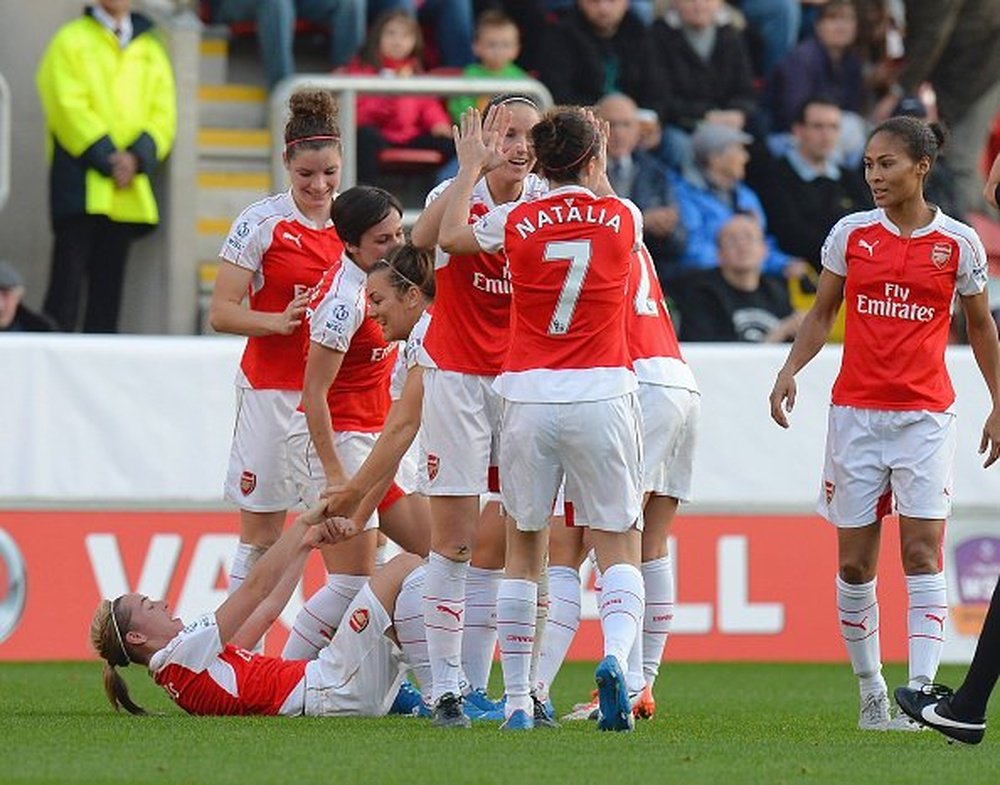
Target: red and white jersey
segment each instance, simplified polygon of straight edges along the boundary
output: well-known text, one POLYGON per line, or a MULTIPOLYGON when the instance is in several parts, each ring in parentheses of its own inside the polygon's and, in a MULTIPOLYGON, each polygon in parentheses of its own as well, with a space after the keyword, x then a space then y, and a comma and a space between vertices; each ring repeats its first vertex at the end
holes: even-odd
POLYGON ((522 402, 565 402, 603 400, 635 391, 637 383, 629 358, 625 327, 626 301, 632 254, 641 242, 641 215, 633 203, 616 197, 599 197, 581 186, 564 186, 535 201, 498 206, 472 226, 481 249, 490 252, 506 249, 512 284, 511 342, 495 387, 505 399, 522 402))
MULTIPOLYGON (((477 375, 494 376, 499 373, 509 345, 511 289, 507 259, 502 249, 496 252, 451 256, 437 248, 435 270, 436 293, 434 326, 428 333, 421 365, 445 370, 477 375)), ((473 190, 470 207, 470 224, 496 207, 485 179, 479 179, 473 190)), ((548 191, 547 182, 532 173, 524 181, 521 196, 513 204, 537 199, 548 191)), ((451 181, 440 183, 427 197, 427 205, 436 200, 451 181)))
POLYGON ((391 374, 390 385, 390 396, 393 401, 399 400, 401 396, 410 370, 418 364, 426 334, 432 321, 432 314, 429 308, 421 316, 413 327, 401 351, 399 351, 391 374))
POLYGON ((632 272, 630 276, 626 326, 629 352, 637 379, 640 383, 685 389, 694 392, 699 391, 690 367, 684 361, 662 290, 648 248, 643 244, 633 256, 632 272))
MULTIPOLYGON (((343 246, 330 220, 320 227, 299 211, 289 191, 266 198, 246 208, 235 220, 219 254, 222 259, 252 272, 253 276, 249 291, 249 305, 254 311, 281 312, 295 296, 316 286, 325 271, 341 256, 343 246)), ((304 370, 303 358, 307 332, 301 325, 289 335, 248 336, 240 367, 239 385, 259 389, 301 390, 304 370)))
POLYGON ((343 361, 327 396, 334 430, 340 432, 353 431, 370 433, 380 431, 390 404, 389 381, 396 353, 395 343, 389 344, 383 339, 381 328, 367 315, 366 275, 345 253, 339 262, 328 270, 317 287, 307 309, 310 341, 344 354, 343 361))
POLYGON ((162 649, 153 654, 148 665, 151 676, 184 711, 195 715, 301 715, 304 710, 306 661, 262 656, 221 642, 214 614, 208 614, 189 624, 162 649))
POLYGON ((954 294, 973 295, 984 290, 987 280, 987 259, 983 245, 973 229, 937 210, 931 223, 903 238, 881 208, 847 215, 834 226, 823 247, 822 263, 829 271, 845 278, 846 319, 842 366, 832 391, 833 404, 875 409, 944 411, 953 403, 954 393, 944 360, 954 294))

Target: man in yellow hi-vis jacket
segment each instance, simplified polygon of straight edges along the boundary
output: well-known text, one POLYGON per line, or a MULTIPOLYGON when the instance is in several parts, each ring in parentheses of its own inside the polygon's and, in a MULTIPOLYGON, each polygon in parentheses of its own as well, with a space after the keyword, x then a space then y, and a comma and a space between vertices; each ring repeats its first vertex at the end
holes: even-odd
POLYGON ((36 78, 47 126, 47 143, 50 159, 50 205, 54 236, 51 277, 43 308, 66 332, 77 329, 84 280, 87 294, 82 329, 86 332, 116 332, 126 260, 132 239, 154 228, 160 218, 149 177, 169 151, 176 133, 176 106, 174 80, 168 57, 148 18, 131 11, 131 0, 101 0, 58 30, 44 54, 36 78))

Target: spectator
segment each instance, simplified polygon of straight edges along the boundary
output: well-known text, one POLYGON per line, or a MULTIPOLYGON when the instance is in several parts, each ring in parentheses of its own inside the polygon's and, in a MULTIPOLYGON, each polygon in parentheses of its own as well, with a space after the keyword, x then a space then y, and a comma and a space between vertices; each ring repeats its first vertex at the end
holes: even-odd
POLYGON ((472 47, 474 14, 472 0, 368 0, 369 19, 377 21, 385 12, 392 10, 404 10, 417 19, 421 25, 430 27, 433 31, 433 36, 440 65, 451 68, 462 68, 473 61, 472 47))
MULTIPOLYGON (((736 213, 748 213, 756 217, 762 229, 766 229, 765 213, 758 197, 743 181, 749 156, 745 147, 753 138, 728 126, 706 123, 698 128, 692 138, 694 166, 676 181, 676 196, 680 211, 681 222, 687 234, 686 242, 677 272, 715 267, 717 262, 715 238, 724 223, 736 213)), ((765 258, 764 271, 768 273, 784 273, 790 277, 798 277, 805 269, 805 261, 793 259, 778 249, 772 238, 767 238, 768 253, 765 258)))
POLYGON ((639 148, 640 124, 638 108, 632 99, 622 93, 613 93, 601 99, 597 106, 598 114, 610 124, 610 133, 607 145, 608 177, 617 195, 631 199, 642 211, 644 240, 653 259, 658 276, 663 280, 671 268, 676 265, 683 247, 683 231, 679 221, 679 214, 667 169, 654 155, 639 148))
POLYGON ((25 291, 24 281, 19 271, 7 261, 0 260, 0 332, 45 332, 57 329, 55 323, 48 317, 30 310, 22 302, 25 291))
MULTIPOLYGON (((513 20, 501 11, 488 10, 478 17, 473 49, 478 61, 463 68, 463 75, 472 78, 482 77, 499 78, 528 78, 528 74, 513 62, 518 58, 520 47, 520 39, 518 27, 513 20)), ((485 112, 485 106, 490 97, 459 96, 450 100, 448 104, 449 113, 456 124, 460 122, 461 115, 466 110, 474 106, 485 112)))
POLYGON ((922 83, 929 82, 935 90, 939 115, 951 132, 944 157, 955 176, 957 191, 962 212, 987 209, 982 194, 983 185, 980 167, 986 140, 1000 104, 1000 4, 995 0, 954 0, 946 3, 906 0, 905 64, 890 92, 876 108, 875 116, 878 121, 890 115, 894 107, 902 97, 915 94, 922 83))
POLYGON ((731 15, 720 0, 676 0, 667 15, 653 24, 651 32, 655 57, 666 80, 665 98, 660 110, 664 128, 663 155, 668 164, 682 170, 691 163, 690 133, 702 122, 727 125, 742 131, 756 106, 752 69, 748 52, 741 33, 729 22, 731 15))
MULTIPOLYGON (((357 103, 357 159, 359 184, 378 184, 378 156, 381 150, 391 147, 408 147, 439 151, 447 161, 455 154, 450 119, 440 99, 432 96, 402 95, 398 97, 378 96, 359 96, 357 103)), ((422 58, 423 43, 421 30, 415 18, 404 10, 392 10, 382 15, 371 29, 362 56, 349 65, 346 73, 379 75, 389 78, 409 76, 423 71, 422 58)))
POLYGON ((718 266, 713 269, 695 271, 676 282, 671 293, 680 312, 680 340, 687 341, 782 342, 793 340, 803 315, 792 310, 785 279, 781 276, 764 274, 761 269, 768 252, 761 226, 752 215, 735 215, 726 222, 717 234, 718 266))
POLYGON ((740 7, 749 25, 760 39, 759 65, 758 72, 766 78, 773 69, 795 45, 799 36, 802 15, 800 5, 826 2, 826 0, 742 0, 734 4, 740 7))
POLYGON ((859 161, 865 135, 863 115, 867 101, 862 61, 853 49, 857 40, 857 13, 853 0, 829 0, 820 7, 815 27, 815 37, 808 38, 791 51, 773 71, 767 85, 767 100, 772 122, 771 131, 788 132, 804 104, 810 97, 823 96, 834 101, 846 115, 842 119, 842 138, 850 149, 846 160, 859 161))
POLYGON ((330 29, 330 47, 329 60, 332 68, 346 64, 358 51, 364 40, 366 25, 366 0, 210 0, 209 4, 211 21, 224 24, 252 21, 256 24, 259 47, 265 75, 269 88, 273 88, 279 81, 295 73, 293 50, 296 18, 328 25, 330 29))
POLYGON ((625 93, 642 106, 658 108, 663 94, 663 82, 651 50, 651 40, 647 29, 640 20, 628 7, 628 0, 577 0, 576 5, 551 29, 546 58, 542 65, 541 77, 559 104, 593 105, 603 96, 613 92, 625 93))
POLYGON ((521 45, 520 53, 517 59, 517 64, 526 71, 534 74, 539 72, 546 55, 544 48, 547 29, 555 17, 555 13, 550 9, 547 0, 476 0, 474 7, 478 16, 488 10, 499 10, 512 19, 519 29, 521 45))
POLYGON ((59 29, 44 53, 36 78, 45 118, 50 167, 50 205, 54 236, 51 277, 43 308, 66 331, 76 330, 84 280, 87 292, 83 331, 116 333, 125 267, 131 240, 158 224, 158 212, 150 177, 169 151, 176 132, 175 87, 170 63, 148 17, 130 13, 131 0, 102 0, 59 29))
POLYGON ((820 267, 820 250, 829 231, 843 215, 872 207, 870 192, 857 170, 843 168, 834 161, 841 127, 842 111, 834 102, 818 97, 808 101, 800 107, 792 129, 793 144, 778 160, 766 156, 763 165, 751 164, 749 181, 759 195, 765 211, 770 229, 781 249, 810 263, 818 274, 820 267))

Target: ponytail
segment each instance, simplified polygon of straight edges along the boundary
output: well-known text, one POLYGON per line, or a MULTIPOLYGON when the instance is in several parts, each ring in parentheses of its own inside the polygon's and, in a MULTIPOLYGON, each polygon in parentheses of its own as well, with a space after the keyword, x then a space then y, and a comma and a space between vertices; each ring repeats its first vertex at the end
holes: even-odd
POLYGON ((95 652, 104 660, 103 683, 106 696, 116 711, 124 710, 134 715, 147 715, 146 711, 131 699, 127 685, 115 667, 125 667, 132 661, 120 630, 128 627, 129 618, 122 612, 115 613, 117 600, 102 600, 94 614, 90 630, 90 639, 95 652))

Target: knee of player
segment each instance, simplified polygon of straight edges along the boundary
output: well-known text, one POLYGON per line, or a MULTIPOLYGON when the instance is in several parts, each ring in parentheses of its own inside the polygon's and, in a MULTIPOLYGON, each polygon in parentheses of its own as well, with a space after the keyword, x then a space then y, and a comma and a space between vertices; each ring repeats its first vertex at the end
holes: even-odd
POLYGON ((877 556, 870 557, 855 557, 851 560, 841 559, 839 567, 839 574, 842 580, 849 584, 856 585, 870 582, 875 577, 877 565, 877 556))

